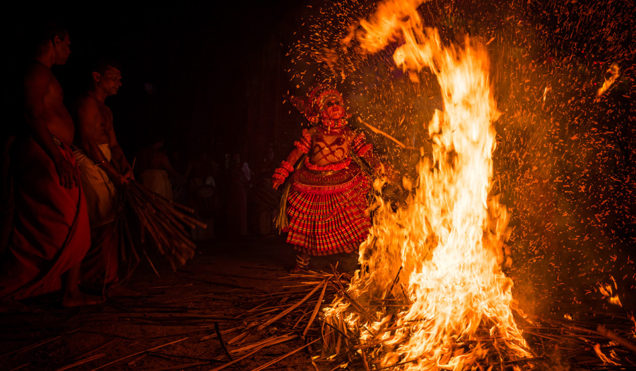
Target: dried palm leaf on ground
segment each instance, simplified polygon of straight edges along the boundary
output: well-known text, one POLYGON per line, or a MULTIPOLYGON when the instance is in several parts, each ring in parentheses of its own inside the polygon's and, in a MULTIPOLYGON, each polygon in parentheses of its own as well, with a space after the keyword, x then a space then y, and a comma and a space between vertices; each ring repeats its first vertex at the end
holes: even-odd
POLYGON ((191 231, 195 228, 207 228, 206 224, 201 222, 194 217, 194 210, 165 198, 147 189, 135 181, 130 181, 122 187, 123 191, 124 210, 119 221, 120 227, 125 244, 127 258, 136 264, 142 255, 148 260, 155 273, 158 273, 145 248, 147 242, 158 250, 160 254, 166 257, 173 270, 182 265, 189 259, 193 257, 196 246, 191 237, 191 231), (134 236, 131 230, 131 215, 139 228, 139 236, 134 236), (137 249, 142 248, 141 255, 137 249), (134 237, 138 237, 138 241, 134 241, 134 237))
MULTIPOLYGON (((346 273, 337 273, 334 268, 333 273, 312 271, 289 275, 281 279, 280 291, 269 293, 265 295, 247 295, 240 300, 243 305, 252 306, 244 310, 242 320, 244 327, 226 343, 232 355, 247 352, 250 357, 262 350, 293 340, 302 339, 304 344, 271 360, 256 369, 262 369, 270 366, 302 350, 309 350, 310 346, 321 341, 321 331, 318 319, 324 303, 329 303, 334 298, 340 287, 348 285, 350 278, 346 273)), ((217 368, 221 369, 236 364, 243 356, 217 368)))
MULTIPOLYGON (((331 272, 320 272, 310 271, 283 277, 279 290, 266 294, 247 293, 241 300, 241 305, 246 306, 241 319, 244 327, 233 331, 237 334, 228 343, 230 354, 246 352, 251 356, 266 348, 279 344, 283 341, 303 339, 304 345, 269 361, 258 368, 269 367, 301 349, 309 353, 307 363, 320 364, 327 369, 347 364, 350 369, 373 370, 383 370, 377 357, 379 349, 386 346, 381 338, 361 340, 348 326, 345 320, 324 322, 323 310, 337 298, 350 304, 350 310, 361 316, 374 316, 380 313, 398 312, 409 308, 411 303, 401 290, 395 289, 396 296, 385 294, 383 298, 376 298, 365 307, 347 292, 350 276, 345 273, 338 273, 334 267, 331 272)), ((478 338, 457 343, 453 353, 462 355, 477 346, 483 349, 483 357, 476 368, 499 370, 510 369, 553 369, 559 366, 589 369, 629 368, 636 366, 636 354, 633 349, 636 330, 636 323, 623 313, 603 320, 603 327, 590 320, 578 322, 545 318, 530 320, 518 313, 518 321, 534 354, 530 357, 520 359, 508 356, 498 351, 499 338, 490 334, 486 325, 478 334, 478 338)), ((413 365, 419 359, 401 359, 383 369, 402 369, 413 365)), ((408 331, 389 320, 384 325, 384 331, 408 331)), ((397 287, 396 282, 388 282, 387 287, 397 287)))

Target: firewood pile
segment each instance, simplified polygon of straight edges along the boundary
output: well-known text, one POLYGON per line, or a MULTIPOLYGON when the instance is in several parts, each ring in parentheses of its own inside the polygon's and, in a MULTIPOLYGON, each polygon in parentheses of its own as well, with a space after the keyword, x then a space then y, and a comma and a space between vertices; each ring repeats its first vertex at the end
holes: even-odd
MULTIPOLYGON (((308 355, 308 369, 325 370, 345 369, 360 370, 403 369, 416 362, 416 359, 402 359, 390 365, 381 366, 377 356, 385 345, 380 338, 360 340, 344 322, 325 321, 323 310, 337 299, 347 302, 350 309, 362 317, 381 316, 407 309, 410 304, 405 295, 387 295, 382 299, 373 300, 370 307, 366 307, 347 293, 350 276, 332 267, 332 272, 322 272, 310 271, 285 277, 287 283, 280 292, 249 294, 241 300, 252 308, 246 309, 240 325, 216 334, 228 358, 228 362, 213 369, 220 370, 239 365, 241 361, 251 358, 270 347, 287 342, 293 343, 293 350, 277 357, 253 369, 261 370, 271 366, 300 351, 308 355)), ((636 322, 629 315, 613 315, 601 324, 592 321, 556 320, 546 318, 532 319, 516 310, 517 320, 532 351, 532 356, 521 359, 514 359, 501 353, 497 336, 490 335, 486 324, 478 332, 479 338, 458 342, 455 352, 467 352, 478 346, 482 349, 481 358, 469 366, 475 369, 489 370, 556 369, 632 369, 636 364, 636 322)), ((391 321, 386 321, 384 330, 395 330, 391 321)))
POLYGON ((277 292, 247 295, 242 301, 248 302, 251 308, 245 310, 241 325, 224 331, 217 336, 230 361, 213 370, 221 370, 254 356, 270 347, 294 340, 294 344, 303 343, 291 351, 277 357, 253 370, 261 370, 271 366, 301 351, 311 354, 319 354, 311 357, 311 362, 316 369, 323 369, 320 364, 330 364, 334 361, 320 356, 320 344, 324 329, 320 320, 322 308, 339 294, 343 293, 351 277, 346 273, 338 272, 334 266, 332 272, 323 272, 309 271, 297 274, 291 274, 283 279, 281 290, 277 292))
POLYGON ((128 264, 130 273, 139 262, 141 255, 147 260, 155 273, 159 274, 146 249, 147 246, 152 246, 163 256, 167 259, 174 271, 188 260, 194 256, 196 246, 191 237, 191 231, 195 228, 207 228, 206 224, 195 218, 193 209, 167 199, 160 195, 149 190, 135 181, 130 181, 123 187, 123 209, 119 219, 120 237, 124 249, 122 260, 128 264))

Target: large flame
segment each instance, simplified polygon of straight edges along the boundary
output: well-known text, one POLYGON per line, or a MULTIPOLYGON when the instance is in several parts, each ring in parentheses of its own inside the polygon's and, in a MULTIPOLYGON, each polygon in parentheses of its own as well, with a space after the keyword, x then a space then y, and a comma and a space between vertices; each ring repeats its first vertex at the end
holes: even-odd
MULTIPOLYGON (((436 75, 443 99, 443 111, 436 111, 428 127, 433 144, 432 159, 424 158, 418 166, 419 175, 407 204, 396 211, 379 199, 370 236, 360 249, 361 271, 356 272, 347 294, 368 311, 352 310, 349 298, 341 298, 325 311, 326 321, 344 321, 349 332, 358 334, 362 348, 373 349, 371 355, 383 366, 399 364, 406 369, 460 369, 484 359, 489 351, 486 342, 503 354, 499 360, 530 356, 512 313, 512 282, 501 270, 501 248, 507 232, 507 212, 494 197, 489 198, 493 170, 492 155, 495 148, 495 134, 492 123, 499 115, 490 87, 488 76, 489 63, 486 51, 467 37, 462 47, 443 45, 436 29, 423 28, 416 8, 424 1, 392 0, 381 4, 370 21, 361 22, 362 30, 356 35, 362 49, 370 53, 380 50, 390 42, 403 41, 394 54, 395 65, 415 75, 426 67, 436 75), (390 297, 405 298, 411 304, 407 309, 393 312, 386 305, 377 303, 390 297)), ((376 181, 376 187, 381 187, 383 181, 376 181)))

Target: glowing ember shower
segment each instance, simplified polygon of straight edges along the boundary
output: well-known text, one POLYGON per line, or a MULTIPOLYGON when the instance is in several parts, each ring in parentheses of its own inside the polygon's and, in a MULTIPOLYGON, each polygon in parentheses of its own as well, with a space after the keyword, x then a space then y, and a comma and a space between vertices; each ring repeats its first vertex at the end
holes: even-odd
POLYGON ((490 89, 487 52, 467 37, 463 46, 443 45, 436 30, 423 27, 416 8, 422 1, 393 1, 382 3, 369 21, 361 21, 362 30, 355 35, 363 50, 369 53, 380 50, 391 41, 400 40, 404 42, 392 56, 397 66, 410 73, 415 82, 421 69, 427 68, 436 75, 443 99, 443 111, 437 111, 427 128, 433 142, 432 161, 427 158, 420 162, 415 187, 406 205, 395 211, 380 199, 368 240, 361 246, 360 260, 363 270, 357 272, 347 292, 365 311, 351 307, 350 300, 341 298, 325 311, 325 320, 336 326, 343 322, 349 335, 356 334, 373 359, 381 366, 400 364, 403 369, 460 369, 486 360, 491 351, 502 361, 531 355, 512 315, 512 282, 501 270, 503 241, 507 232, 507 212, 489 192, 493 173, 492 154, 495 148, 495 134, 492 123, 499 115, 490 89), (406 297, 410 305, 405 310, 392 311, 385 305, 376 303, 391 297, 406 297), (395 283, 397 271, 400 283, 395 283))

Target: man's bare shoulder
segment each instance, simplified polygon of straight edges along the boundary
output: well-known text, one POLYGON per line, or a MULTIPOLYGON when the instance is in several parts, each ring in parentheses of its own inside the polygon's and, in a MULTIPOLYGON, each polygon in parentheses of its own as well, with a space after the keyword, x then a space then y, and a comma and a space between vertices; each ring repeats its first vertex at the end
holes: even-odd
POLYGON ((25 84, 27 88, 34 86, 38 86, 47 85, 54 79, 54 77, 50 69, 40 64, 36 63, 32 63, 27 67, 25 75, 25 84))
POLYGON ((93 112, 98 112, 99 110, 99 106, 97 100, 89 95, 86 95, 79 97, 77 101, 77 108, 79 111, 88 113, 93 112))
POLYGON ((320 132, 318 126, 313 126, 308 129, 306 129, 308 134, 312 137, 320 132))

